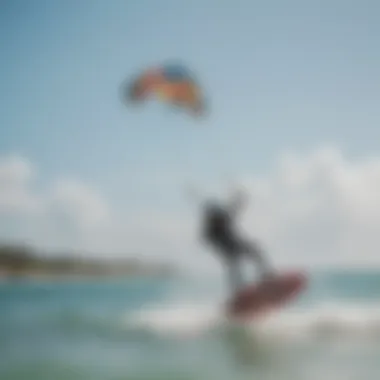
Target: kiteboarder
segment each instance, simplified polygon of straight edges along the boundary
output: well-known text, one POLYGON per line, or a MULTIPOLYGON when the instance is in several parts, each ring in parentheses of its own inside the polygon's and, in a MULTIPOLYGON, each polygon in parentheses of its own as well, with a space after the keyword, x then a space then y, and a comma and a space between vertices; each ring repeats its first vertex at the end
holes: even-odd
POLYGON ((229 202, 224 203, 213 200, 202 201, 203 219, 201 230, 202 241, 211 246, 220 259, 227 272, 227 283, 232 297, 244 286, 243 280, 243 276, 240 265, 243 258, 247 258, 255 263, 259 270, 260 277, 264 279, 268 278, 272 275, 273 271, 268 261, 265 257, 260 246, 253 240, 248 239, 242 236, 236 229, 236 221, 245 203, 243 193, 237 192, 229 202))

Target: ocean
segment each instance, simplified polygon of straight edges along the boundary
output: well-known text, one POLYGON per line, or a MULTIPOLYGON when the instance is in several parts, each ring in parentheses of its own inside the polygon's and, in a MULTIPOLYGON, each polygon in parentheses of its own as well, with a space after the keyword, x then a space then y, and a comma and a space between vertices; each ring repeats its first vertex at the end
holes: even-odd
POLYGON ((121 279, 109 281, 32 282, 24 280, 0 283, 0 380, 175 380, 232 380, 246 379, 269 380, 355 380, 380 380, 380 272, 328 271, 311 274, 309 288, 295 303, 258 323, 244 326, 232 325, 221 314, 222 288, 209 279, 190 278, 142 279, 121 279))

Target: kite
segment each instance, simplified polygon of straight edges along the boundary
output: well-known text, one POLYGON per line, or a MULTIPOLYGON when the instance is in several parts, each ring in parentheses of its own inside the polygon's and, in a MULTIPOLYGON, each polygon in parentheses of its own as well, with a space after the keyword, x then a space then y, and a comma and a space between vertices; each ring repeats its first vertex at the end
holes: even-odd
POLYGON ((130 103, 141 103, 149 98, 154 97, 173 106, 179 107, 185 109, 195 116, 203 115, 205 111, 205 102, 202 95, 202 91, 189 69, 182 65, 176 64, 171 64, 147 69, 131 80, 123 87, 123 100, 130 103))

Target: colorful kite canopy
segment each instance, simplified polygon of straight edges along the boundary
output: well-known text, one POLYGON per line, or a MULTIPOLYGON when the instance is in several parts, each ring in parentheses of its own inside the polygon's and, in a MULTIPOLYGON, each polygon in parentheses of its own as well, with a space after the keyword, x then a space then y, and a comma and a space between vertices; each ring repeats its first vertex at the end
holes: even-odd
POLYGON ((145 70, 132 80, 128 82, 127 86, 123 90, 124 100, 131 102, 141 102, 150 97, 155 97, 174 106, 180 107, 186 109, 194 115, 201 115, 206 111, 201 89, 194 79, 192 74, 187 68, 182 65, 171 64, 145 70))

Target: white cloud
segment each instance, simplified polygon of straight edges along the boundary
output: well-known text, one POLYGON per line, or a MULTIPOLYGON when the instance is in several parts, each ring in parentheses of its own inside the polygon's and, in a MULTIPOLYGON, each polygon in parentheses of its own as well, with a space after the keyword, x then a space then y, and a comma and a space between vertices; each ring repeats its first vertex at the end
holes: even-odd
POLYGON ((94 186, 90 186, 78 180, 63 178, 52 182, 45 187, 34 190, 35 168, 25 157, 8 156, 0 159, 0 240, 20 241, 55 251, 66 250, 81 251, 85 253, 116 255, 139 254, 153 256, 173 250, 172 236, 179 237, 181 233, 181 224, 168 213, 164 215, 154 210, 148 212, 144 210, 137 214, 132 212, 120 214, 116 208, 112 209, 108 201, 97 192, 94 186))
POLYGON ((18 156, 8 156, 0 160, 0 212, 17 212, 15 211, 28 212, 34 210, 38 207, 38 200, 33 195, 32 190, 29 186, 30 182, 33 177, 34 172, 29 162, 22 157, 18 156))
POLYGON ((108 223, 107 222, 110 216, 110 211, 108 206, 104 199, 91 188, 80 182, 71 180, 59 180, 53 186, 51 200, 51 206, 56 209, 57 212, 61 212, 69 218, 81 228, 84 230, 90 230, 100 224, 108 223))
MULTIPOLYGON (((242 221, 244 230, 247 234, 260 240, 275 263, 294 265, 332 264, 353 265, 380 265, 380 257, 378 250, 380 239, 380 157, 365 157, 348 160, 336 147, 323 147, 307 154, 286 153, 277 158, 274 168, 266 176, 259 178, 248 175, 244 182, 251 195, 251 203, 242 221)), ((33 183, 35 170, 29 161, 21 157, 4 157, 0 162, 0 237, 25 240, 42 247, 82 250, 99 254, 141 254, 145 256, 165 256, 190 264, 198 260, 199 267, 209 266, 214 260, 206 248, 200 246, 196 239, 196 209, 191 209, 192 217, 180 210, 171 213, 154 210, 122 214, 118 208, 112 206, 92 186, 73 179, 61 179, 38 191, 33 183)))
POLYGON ((367 265, 380 264, 380 256, 377 248, 380 241, 380 157, 367 157, 350 161, 344 158, 338 149, 331 147, 325 147, 306 155, 283 154, 278 161, 277 169, 267 177, 251 181, 249 186, 255 204, 246 217, 245 224, 248 233, 257 232, 270 252, 274 254, 277 261, 286 262, 286 261, 321 264, 326 263, 367 265))
POLYGON ((66 180, 60 180, 45 189, 38 189, 34 182, 36 170, 26 158, 18 156, 8 156, 0 159, 0 237, 5 240, 25 241, 32 244, 57 248, 85 248, 82 243, 89 238, 89 233, 96 233, 96 227, 101 225, 108 216, 108 206, 105 201, 90 188, 78 181, 66 180))

